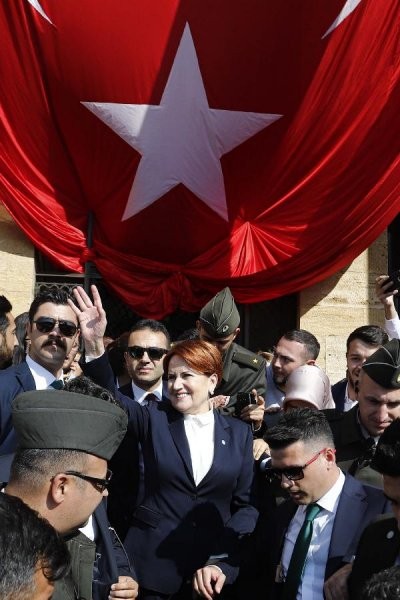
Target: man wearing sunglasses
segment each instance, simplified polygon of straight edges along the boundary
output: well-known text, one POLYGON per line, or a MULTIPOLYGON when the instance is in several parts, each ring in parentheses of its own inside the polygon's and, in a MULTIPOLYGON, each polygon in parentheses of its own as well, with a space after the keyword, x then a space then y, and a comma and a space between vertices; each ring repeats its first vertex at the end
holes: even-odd
MULTIPOLYGON (((151 402, 157 402, 165 399, 163 383, 163 360, 169 349, 170 343, 169 333, 162 323, 151 319, 144 319, 139 321, 131 328, 127 342, 127 348, 124 355, 128 373, 132 381, 118 389, 121 393, 143 406, 151 402)), ((144 468, 141 450, 137 443, 126 436, 110 463, 113 473, 108 504, 108 512, 110 521, 123 540, 130 526, 135 507, 139 504, 144 491, 144 468)))
MULTIPOLYGON (((254 533, 250 536, 241 576, 246 585, 242 597, 248 597, 253 599, 320 600, 324 597, 324 582, 340 568, 347 568, 354 554, 362 530, 373 518, 389 509, 388 504, 381 490, 362 484, 350 476, 345 476, 336 464, 333 440, 329 424, 322 412, 309 409, 297 409, 284 414, 279 423, 267 431, 265 437, 271 452, 271 467, 267 473, 268 477, 277 479, 290 496, 274 513, 261 517, 254 533)), ((341 596, 329 591, 325 593, 326 600, 340 600, 341 596)), ((231 568, 222 563, 217 564, 226 573, 231 568)))
POLYGON ((29 310, 29 320, 27 334, 30 339, 29 351, 25 361, 0 372, 0 455, 10 453, 15 450, 15 437, 11 420, 11 405, 14 398, 22 392, 32 390, 42 390, 59 384, 53 383, 62 380, 64 360, 71 350, 79 334, 78 319, 68 302, 70 298, 64 290, 53 290, 41 293, 34 298, 29 310))

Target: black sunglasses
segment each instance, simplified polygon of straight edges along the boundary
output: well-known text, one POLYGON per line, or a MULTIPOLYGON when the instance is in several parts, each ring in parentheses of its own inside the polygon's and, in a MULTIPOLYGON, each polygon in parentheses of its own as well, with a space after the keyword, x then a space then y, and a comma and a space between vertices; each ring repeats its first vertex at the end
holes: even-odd
POLYGON ((292 481, 296 481, 300 480, 304 478, 304 469, 311 464, 316 461, 319 456, 326 450, 326 447, 312 457, 305 465, 301 466, 296 466, 280 468, 273 468, 266 469, 265 473, 267 478, 272 479, 276 479, 281 480, 284 475, 288 480, 292 481))
POLYGON ((78 329, 77 325, 71 321, 67 320, 61 320, 48 317, 40 317, 32 322, 36 324, 36 326, 39 332, 44 333, 49 333, 54 329, 57 324, 62 334, 67 337, 73 337, 76 333, 78 329))
POLYGON ((107 471, 106 478, 102 479, 103 478, 98 478, 86 475, 76 471, 65 471, 65 474, 75 476, 81 479, 89 482, 93 484, 100 493, 104 492, 104 490, 108 488, 110 481, 112 477, 112 471, 108 469, 107 471))
POLYGON ((145 351, 146 352, 150 360, 159 360, 169 351, 165 349, 157 347, 149 347, 133 346, 129 346, 127 349, 128 354, 135 359, 141 359, 144 355, 145 351))

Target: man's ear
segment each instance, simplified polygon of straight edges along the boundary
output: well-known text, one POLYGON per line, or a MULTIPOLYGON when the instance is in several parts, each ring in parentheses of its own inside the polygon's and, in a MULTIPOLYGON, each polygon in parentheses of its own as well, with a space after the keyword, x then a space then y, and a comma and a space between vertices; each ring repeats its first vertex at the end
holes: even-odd
POLYGON ((315 365, 316 361, 316 359, 310 359, 308 360, 307 360, 305 364, 310 365, 315 365))
POLYGON ((58 473, 52 478, 49 492, 51 496, 51 498, 55 504, 61 504, 65 499, 69 484, 69 477, 62 473, 58 473))
POLYGON ((327 448, 325 452, 325 457, 328 463, 330 468, 336 464, 335 449, 331 448, 327 448))
POLYGON ((238 336, 240 332, 240 327, 237 327, 234 332, 235 335, 234 336, 233 340, 236 339, 237 335, 238 336))

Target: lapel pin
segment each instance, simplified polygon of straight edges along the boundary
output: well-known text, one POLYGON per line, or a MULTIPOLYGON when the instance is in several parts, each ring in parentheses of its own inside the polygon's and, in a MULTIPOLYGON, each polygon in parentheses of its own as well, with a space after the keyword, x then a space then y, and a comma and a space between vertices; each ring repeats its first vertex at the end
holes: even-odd
POLYGON ((392 539, 394 536, 395 535, 393 530, 389 531, 386 535, 387 540, 388 539, 392 539))
POLYGON ((222 442, 222 445, 225 445, 226 444, 225 440, 220 441, 222 442))

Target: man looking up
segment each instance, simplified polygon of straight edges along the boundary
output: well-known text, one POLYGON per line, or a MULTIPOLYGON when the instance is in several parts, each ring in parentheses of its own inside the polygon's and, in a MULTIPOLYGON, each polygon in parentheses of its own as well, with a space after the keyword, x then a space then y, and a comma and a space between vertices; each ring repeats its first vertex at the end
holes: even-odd
POLYGON ((15 437, 11 420, 11 407, 13 399, 22 392, 32 390, 42 390, 52 386, 61 386, 63 364, 66 357, 70 352, 77 336, 79 335, 78 320, 74 312, 68 303, 69 297, 67 293, 61 290, 53 290, 42 293, 35 297, 29 309, 29 320, 27 331, 30 342, 28 354, 25 361, 4 371, 0 371, 0 455, 10 453, 15 450, 15 437))
POLYGON ((349 336, 346 343, 346 359, 347 367, 346 378, 338 382, 332 386, 332 393, 336 407, 340 411, 349 411, 357 402, 360 372, 363 364, 378 348, 389 341, 388 335, 381 327, 374 325, 367 325, 356 328, 349 336))
POLYGON ((397 380, 397 374, 400 367, 400 343, 399 339, 394 339, 378 349, 366 360, 361 369, 359 379, 358 403, 350 411, 342 413, 335 410, 324 411, 329 421, 334 436, 337 453, 337 461, 343 470, 366 482, 379 487, 383 484, 381 475, 374 470, 370 466, 379 438, 385 430, 395 419, 400 417, 400 380, 397 380))
POLYGON ((14 347, 17 343, 15 335, 15 323, 14 318, 11 312, 12 310, 12 305, 5 296, 0 296, 0 369, 5 369, 11 365, 14 347))

